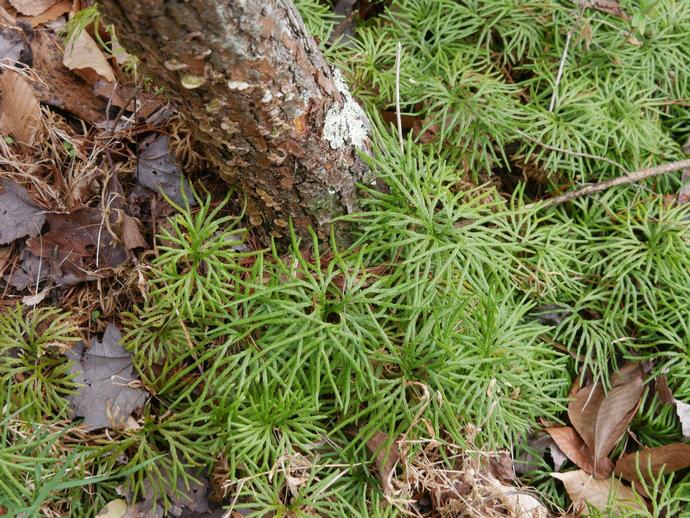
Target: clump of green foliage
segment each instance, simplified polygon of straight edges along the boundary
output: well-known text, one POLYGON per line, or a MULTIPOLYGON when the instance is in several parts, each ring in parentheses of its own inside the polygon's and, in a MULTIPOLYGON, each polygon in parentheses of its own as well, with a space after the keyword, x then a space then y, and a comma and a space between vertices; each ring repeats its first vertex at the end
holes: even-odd
POLYGON ((9 386, 13 386, 12 399, 8 411, 20 413, 21 417, 39 421, 66 416, 68 404, 65 397, 73 391, 74 385, 71 381, 68 363, 61 352, 79 340, 76 327, 71 320, 70 315, 56 308, 42 307, 26 311, 20 303, 0 314, 0 388, 5 392, 9 386))
MULTIPOLYGON (((325 5, 314 0, 296 2, 329 58, 343 70, 375 123, 372 153, 366 158, 382 189, 363 186, 361 212, 341 218, 352 230, 352 243, 290 235, 288 248, 247 249, 239 217, 229 215, 225 204, 195 193, 196 207, 182 205, 158 236, 158 253, 149 270, 147 299, 124 318, 125 344, 146 387, 156 395, 146 403, 141 429, 115 432, 107 442, 89 447, 104 472, 124 469, 123 483, 136 498, 150 488, 167 509, 171 507, 170 487, 223 465, 234 507, 252 515, 398 516, 401 512, 387 500, 376 473, 376 456, 366 444, 376 437, 407 440, 406 459, 421 453, 426 439, 464 449, 508 450, 517 456, 528 447, 525 439, 544 422, 557 423, 564 415, 568 390, 579 374, 610 384, 609 374, 625 360, 654 360, 654 372, 664 372, 675 398, 690 402, 688 272, 690 265, 689 206, 677 204, 678 177, 670 175, 547 209, 530 204, 534 199, 683 156, 682 145, 689 136, 690 3, 673 0, 620 0, 623 17, 564 0, 391 0, 381 16, 359 21, 354 38, 329 44, 337 20, 325 5), (396 44, 401 45, 401 109, 411 119, 402 149, 383 119, 394 111, 396 44)), ((674 409, 646 402, 631 426, 640 443, 651 447, 682 439, 674 409)), ((690 478, 684 474, 654 479, 648 491, 654 513, 679 514, 690 498, 690 478)), ((549 474, 554 468, 541 457, 522 479, 538 488, 555 508, 568 506, 562 489, 549 474)), ((18 337, 12 322, 0 323, 18 337)), ((11 354, 2 365, 16 365, 11 354)))

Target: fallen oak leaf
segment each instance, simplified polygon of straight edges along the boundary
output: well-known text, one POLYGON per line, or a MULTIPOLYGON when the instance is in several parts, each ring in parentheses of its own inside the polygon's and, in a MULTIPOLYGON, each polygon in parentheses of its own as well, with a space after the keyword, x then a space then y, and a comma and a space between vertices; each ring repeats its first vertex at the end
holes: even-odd
POLYGON ((46 219, 45 211, 32 201, 27 191, 21 186, 9 180, 0 178, 0 245, 8 244, 17 239, 28 235, 32 237, 39 234, 46 219))
POLYGON ((41 130, 41 117, 40 106, 30 82, 15 70, 6 70, 0 77, 0 91, 2 95, 2 116, 0 120, 0 127, 21 143, 27 146, 32 146, 37 135, 41 130))
POLYGON ((381 483, 385 494, 390 495, 393 489, 392 484, 392 478, 394 474, 395 467, 402 457, 396 441, 391 445, 389 436, 383 432, 377 431, 372 438, 367 441, 366 446, 376 457, 376 465, 381 483))
POLYGON ((70 371, 74 378, 74 382, 81 386, 75 394, 69 396, 69 401, 75 416, 84 417, 83 426, 88 431, 104 428, 124 427, 132 411, 144 404, 148 396, 146 391, 130 386, 137 380, 130 355, 121 344, 122 335, 115 325, 109 324, 100 342, 93 337, 90 349, 86 349, 83 342, 79 342, 76 346, 65 353, 72 362, 70 371))
POLYGON ((577 470, 564 473, 551 473, 552 477, 562 481, 568 494, 571 499, 576 510, 580 516, 587 516, 587 504, 604 512, 610 508, 617 511, 646 511, 646 506, 643 499, 629 487, 623 484, 619 480, 612 478, 605 480, 596 480, 582 470, 577 470))
POLYGON ((41 236, 31 238, 27 241, 27 245, 32 254, 47 261, 51 276, 57 282, 64 284, 72 284, 97 278, 97 270, 118 266, 128 259, 123 245, 110 232, 108 227, 115 227, 117 223, 115 213, 110 214, 110 225, 106 225, 104 213, 99 208, 83 207, 70 213, 48 214, 47 219, 49 231, 41 236))
POLYGON ((690 467, 690 444, 678 443, 674 443, 654 448, 646 448, 639 451, 624 455, 617 461, 614 470, 616 474, 628 480, 635 482, 642 482, 638 475, 638 466, 642 477, 648 481, 657 476, 662 472, 667 473, 690 467))

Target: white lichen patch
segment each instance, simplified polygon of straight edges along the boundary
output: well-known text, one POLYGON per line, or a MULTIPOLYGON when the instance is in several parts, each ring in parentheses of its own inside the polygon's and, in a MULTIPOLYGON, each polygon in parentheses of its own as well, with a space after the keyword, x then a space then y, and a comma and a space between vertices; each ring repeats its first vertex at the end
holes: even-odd
POLYGON ((181 83, 184 88, 189 89, 194 89, 198 88, 202 86, 206 83, 206 79, 204 77, 198 76, 191 74, 183 74, 181 78, 181 83))
POLYGON ((344 102, 342 106, 334 105, 326 114, 323 131, 323 136, 330 144, 333 149, 339 149, 351 145, 363 149, 369 133, 369 126, 368 119, 363 109, 353 98, 339 70, 334 70, 334 80, 336 87, 343 97, 344 102))
POLYGON ((241 81, 237 81, 231 80, 227 82, 227 85, 230 90, 243 91, 251 87, 252 86, 248 83, 241 81))

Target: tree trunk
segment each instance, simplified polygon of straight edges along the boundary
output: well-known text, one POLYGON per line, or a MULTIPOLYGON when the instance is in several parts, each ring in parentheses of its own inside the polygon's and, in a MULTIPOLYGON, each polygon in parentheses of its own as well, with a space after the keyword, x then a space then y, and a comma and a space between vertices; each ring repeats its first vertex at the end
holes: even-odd
POLYGON ((115 25, 117 35, 125 47, 140 58, 146 74, 163 87, 184 114, 197 125, 206 156, 214 163, 225 180, 240 187, 249 199, 248 217, 252 225, 262 225, 274 235, 284 234, 291 217, 298 232, 303 234, 310 225, 323 234, 333 216, 353 211, 356 207, 356 182, 364 180, 366 169, 355 150, 367 147, 368 121, 360 106, 352 99, 341 76, 327 64, 290 0, 103 0, 101 6, 106 18, 115 25))

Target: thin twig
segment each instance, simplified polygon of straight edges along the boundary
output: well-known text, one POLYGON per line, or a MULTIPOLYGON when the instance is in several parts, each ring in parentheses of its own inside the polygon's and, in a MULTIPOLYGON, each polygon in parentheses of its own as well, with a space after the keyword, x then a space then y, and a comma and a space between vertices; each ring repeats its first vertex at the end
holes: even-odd
POLYGON ((398 41, 396 48, 396 62, 395 66, 396 70, 395 96, 396 108, 396 113, 398 136, 401 152, 405 151, 404 148, 400 102, 400 73, 401 51, 401 43, 398 41))
POLYGON ((621 169, 626 173, 628 172, 624 165, 609 158, 599 155, 583 152, 579 152, 557 147, 544 143, 528 134, 516 129, 515 133, 545 149, 577 157, 597 160, 606 162, 621 169))
POLYGON ((541 207, 549 207, 565 203, 580 197, 587 196, 606 190, 612 187, 627 184, 638 182, 642 180, 681 170, 686 168, 690 168, 690 159, 686 159, 636 171, 610 180, 588 185, 576 190, 548 199, 526 205, 526 208, 541 207))

